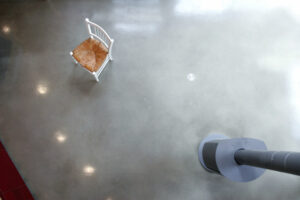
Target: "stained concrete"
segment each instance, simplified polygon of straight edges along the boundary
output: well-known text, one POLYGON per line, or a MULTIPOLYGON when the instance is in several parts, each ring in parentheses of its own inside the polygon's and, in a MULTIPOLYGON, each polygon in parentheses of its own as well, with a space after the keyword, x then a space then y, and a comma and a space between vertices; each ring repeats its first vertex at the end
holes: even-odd
POLYGON ((0 137, 36 199, 50 200, 149 200, 243 199, 247 200, 268 199, 300 199, 300 181, 298 177, 277 172, 268 171, 256 181, 242 184, 229 181, 220 176, 207 173, 199 164, 197 156, 197 145, 208 133, 221 133, 233 137, 254 137, 265 141, 270 150, 281 150, 300 151, 300 74, 299 63, 300 41, 299 6, 296 1, 289 0, 277 3, 265 0, 256 2, 252 1, 209 0, 197 1, 188 0, 170 1, 155 0, 151 1, 118 0, 106 1, 43 1, 0 1, 0 137), (95 82, 92 76, 73 63, 69 53, 75 46, 88 37, 84 21, 85 17, 101 25, 115 41, 113 52, 115 60, 107 65, 99 83, 95 82))

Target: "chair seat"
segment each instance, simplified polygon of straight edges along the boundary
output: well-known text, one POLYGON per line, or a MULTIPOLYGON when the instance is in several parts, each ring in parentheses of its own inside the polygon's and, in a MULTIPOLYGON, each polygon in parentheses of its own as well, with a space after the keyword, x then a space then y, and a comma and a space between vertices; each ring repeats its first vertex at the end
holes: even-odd
POLYGON ((75 48, 72 52, 73 52, 73 56, 77 61, 79 63, 90 72, 95 72, 99 70, 106 58, 108 53, 108 49, 99 41, 95 39, 89 38, 83 42, 75 48))

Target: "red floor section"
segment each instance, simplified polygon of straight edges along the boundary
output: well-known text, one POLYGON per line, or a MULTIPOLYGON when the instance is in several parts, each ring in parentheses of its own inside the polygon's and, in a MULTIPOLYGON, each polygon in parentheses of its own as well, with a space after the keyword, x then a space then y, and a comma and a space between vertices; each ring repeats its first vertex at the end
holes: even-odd
POLYGON ((19 173, 11 160, 8 155, 4 147, 0 141, 0 197, 4 200, 32 200, 34 199, 19 173))

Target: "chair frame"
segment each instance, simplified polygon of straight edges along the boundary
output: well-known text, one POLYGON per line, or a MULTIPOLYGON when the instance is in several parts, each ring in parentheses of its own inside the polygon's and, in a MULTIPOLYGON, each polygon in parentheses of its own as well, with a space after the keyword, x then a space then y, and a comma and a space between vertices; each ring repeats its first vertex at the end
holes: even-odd
MULTIPOLYGON (((104 69, 107 63, 111 60, 113 60, 112 53, 112 48, 114 43, 114 39, 111 38, 106 32, 103 28, 93 22, 92 22, 87 18, 85 18, 85 20, 89 35, 90 38, 99 40, 108 50, 108 53, 104 61, 98 70, 99 71, 93 72, 92 72, 83 67, 84 69, 94 76, 97 82, 99 82, 99 77, 101 73, 104 69)), ((73 57, 73 53, 71 50, 70 54, 72 57, 75 63, 78 64, 78 61, 73 57)))

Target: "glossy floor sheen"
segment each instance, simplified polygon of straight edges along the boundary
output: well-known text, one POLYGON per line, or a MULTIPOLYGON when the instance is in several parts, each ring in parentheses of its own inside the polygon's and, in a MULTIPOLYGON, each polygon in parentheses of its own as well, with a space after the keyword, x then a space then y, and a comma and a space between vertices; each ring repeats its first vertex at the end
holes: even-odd
POLYGON ((120 0, 102 1, 46 1, 15 0, 0 2, 0 24, 1 28, 0 49, 0 137, 34 195, 39 200, 182 200, 215 199, 236 200, 279 199, 298 200, 300 195, 300 177, 268 171, 256 181, 242 184, 229 181, 220 176, 207 173, 200 166, 197 155, 197 145, 207 134, 217 132, 233 137, 247 136, 264 140, 270 149, 300 151, 300 4, 295 0, 276 1, 266 0, 256 1, 205 0, 151 1, 120 0), (91 75, 72 62, 68 52, 88 36, 83 17, 88 17, 93 21, 103 26, 115 40, 113 56, 115 60, 108 65, 101 78, 101 83, 96 83, 91 75))

